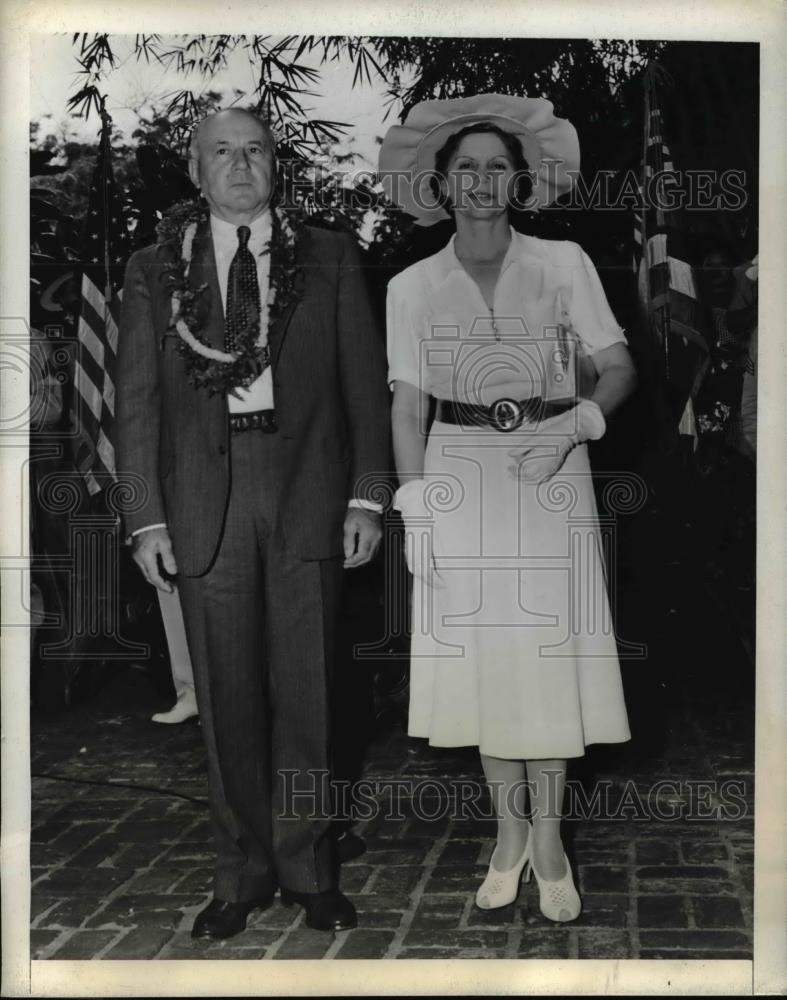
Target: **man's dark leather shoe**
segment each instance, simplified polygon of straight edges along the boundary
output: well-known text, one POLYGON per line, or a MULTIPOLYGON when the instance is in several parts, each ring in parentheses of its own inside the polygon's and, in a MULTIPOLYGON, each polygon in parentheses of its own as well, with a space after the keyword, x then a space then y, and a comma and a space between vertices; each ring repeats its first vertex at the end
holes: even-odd
POLYGON ((288 906, 297 903, 303 906, 306 915, 305 922, 308 927, 319 930, 343 930, 357 927, 357 915, 352 902, 343 895, 339 889, 335 888, 318 893, 301 893, 281 888, 281 898, 283 905, 288 906))
POLYGON ((192 938, 224 939, 232 937, 245 930, 248 914, 255 909, 266 909, 271 906, 274 900, 274 892, 268 895, 243 902, 230 902, 214 899, 196 917, 191 934, 192 938))
POLYGON ((362 838, 350 830, 346 830, 336 838, 336 850, 339 863, 342 864, 353 860, 363 855, 366 850, 366 844, 362 838))

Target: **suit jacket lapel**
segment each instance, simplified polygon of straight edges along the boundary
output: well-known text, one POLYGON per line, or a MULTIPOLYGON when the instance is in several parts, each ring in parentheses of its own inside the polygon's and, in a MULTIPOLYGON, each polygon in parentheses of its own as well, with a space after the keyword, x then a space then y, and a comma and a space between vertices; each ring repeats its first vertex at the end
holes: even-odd
POLYGON ((221 295, 209 222, 198 228, 192 247, 192 263, 190 271, 189 282, 192 287, 196 288, 203 284, 208 285, 200 298, 201 335, 214 347, 223 349, 225 326, 221 295))
POLYGON ((284 339, 294 312, 298 305, 305 289, 304 261, 310 242, 310 236, 308 230, 303 230, 300 238, 301 244, 298 250, 298 260, 301 265, 298 269, 295 284, 295 295, 285 308, 283 312, 269 328, 268 339, 270 349, 272 366, 276 366, 284 339))
MULTIPOLYGON (((207 286, 198 299, 199 336, 215 348, 223 349, 225 328, 222 301, 209 222, 198 228, 192 247, 192 260, 189 276, 189 284, 195 289, 204 284, 207 286)), ((228 434, 227 405, 225 398, 220 393, 210 397, 205 390, 191 387, 195 407, 204 428, 210 448, 214 448, 225 442, 228 434)))

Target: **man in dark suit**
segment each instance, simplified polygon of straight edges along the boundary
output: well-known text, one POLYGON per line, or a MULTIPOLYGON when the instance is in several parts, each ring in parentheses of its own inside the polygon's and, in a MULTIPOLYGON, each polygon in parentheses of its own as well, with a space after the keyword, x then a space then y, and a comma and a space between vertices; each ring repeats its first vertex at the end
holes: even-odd
POLYGON ((118 351, 117 408, 119 469, 142 477, 148 492, 125 517, 138 565, 149 582, 165 590, 177 574, 207 754, 211 815, 217 851, 213 900, 194 922, 195 937, 226 938, 242 930, 252 909, 270 906, 278 886, 283 902, 303 905, 308 926, 329 930, 356 926, 355 908, 340 891, 329 826, 329 691, 334 634, 344 567, 359 567, 373 558, 382 535, 371 482, 388 460, 388 407, 383 346, 374 321, 352 238, 307 227, 296 251, 303 289, 267 327, 265 305, 271 278, 271 198, 274 181, 274 143, 267 125, 250 113, 235 109, 212 114, 199 125, 193 137, 190 171, 211 211, 193 239, 188 283, 199 292, 202 341, 225 351, 240 299, 257 295, 261 344, 267 336, 270 363, 257 379, 234 392, 211 394, 188 381, 186 360, 171 335, 172 300, 165 269, 174 247, 149 247, 131 256, 127 270, 118 351))

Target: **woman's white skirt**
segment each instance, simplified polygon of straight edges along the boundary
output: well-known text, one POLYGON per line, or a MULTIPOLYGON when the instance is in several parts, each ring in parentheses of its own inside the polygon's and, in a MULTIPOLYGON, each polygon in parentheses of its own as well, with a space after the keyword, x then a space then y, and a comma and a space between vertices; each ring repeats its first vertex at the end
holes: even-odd
POLYGON ((630 738, 608 595, 602 543, 586 445, 573 448, 559 472, 549 481, 537 485, 520 482, 508 471, 515 462, 507 452, 525 439, 523 430, 505 434, 490 428, 467 428, 434 422, 427 445, 424 477, 430 484, 428 498, 432 516, 424 519, 424 531, 432 540, 441 586, 430 587, 415 577, 413 593, 409 734, 443 747, 477 745, 483 754, 510 760, 579 757, 588 743, 625 741, 630 738))

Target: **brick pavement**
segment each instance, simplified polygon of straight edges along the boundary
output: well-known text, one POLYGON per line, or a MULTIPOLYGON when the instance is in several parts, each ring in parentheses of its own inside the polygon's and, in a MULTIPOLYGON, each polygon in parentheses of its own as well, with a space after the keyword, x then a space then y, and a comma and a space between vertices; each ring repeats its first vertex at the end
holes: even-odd
POLYGON ((367 841, 368 853, 343 868, 342 886, 358 907, 360 928, 331 935, 306 929, 300 908, 285 909, 278 901, 265 913, 254 912, 245 933, 223 943, 192 942, 189 933, 194 916, 210 897, 211 844, 205 804, 204 758, 197 724, 163 728, 147 721, 162 701, 142 672, 118 667, 95 698, 54 717, 34 716, 32 762, 33 774, 56 774, 87 782, 129 783, 133 788, 33 777, 31 954, 35 958, 272 958, 750 958, 752 946, 753 792, 751 675, 738 647, 717 623, 712 645, 689 640, 702 630, 685 627, 665 605, 647 667, 635 664, 623 668, 634 736, 629 745, 593 748, 570 772, 574 812, 599 793, 609 815, 589 821, 565 820, 565 842, 577 872, 584 905, 580 919, 568 926, 551 925, 539 915, 536 885, 524 885, 516 904, 493 912, 479 912, 471 903, 492 851, 493 825, 462 793, 482 778, 474 750, 435 750, 405 736, 401 724, 389 723, 369 746, 363 778, 376 783, 380 813, 359 820, 356 829, 367 841), (394 800, 390 782, 411 780, 415 796, 394 800))
POLYGON ((222 944, 191 941, 192 919, 210 897, 211 842, 207 815, 204 755, 198 725, 159 726, 148 721, 152 712, 168 706, 154 677, 130 665, 114 667, 83 703, 50 715, 34 712, 32 733, 32 957, 42 959, 111 958, 608 958, 750 958, 752 949, 753 818, 753 667, 735 618, 720 608, 696 569, 672 559, 646 511, 623 549, 630 554, 618 580, 616 614, 621 641, 646 641, 647 659, 622 662, 633 739, 627 745, 594 747, 570 769, 569 817, 564 824, 564 838, 585 905, 580 919, 566 927, 549 923, 539 915, 536 885, 523 886, 516 904, 493 912, 478 911, 471 902, 490 858, 495 830, 471 792, 482 780, 476 751, 432 749, 404 735, 402 721, 388 715, 369 745, 362 778, 374 783, 373 809, 355 825, 369 847, 366 855, 343 867, 342 886, 359 909, 359 929, 330 935, 305 928, 301 908, 285 909, 278 901, 265 913, 254 912, 244 933, 222 944), (394 799, 391 786, 406 779, 414 796, 394 799), (581 821, 583 809, 596 817, 581 821))

